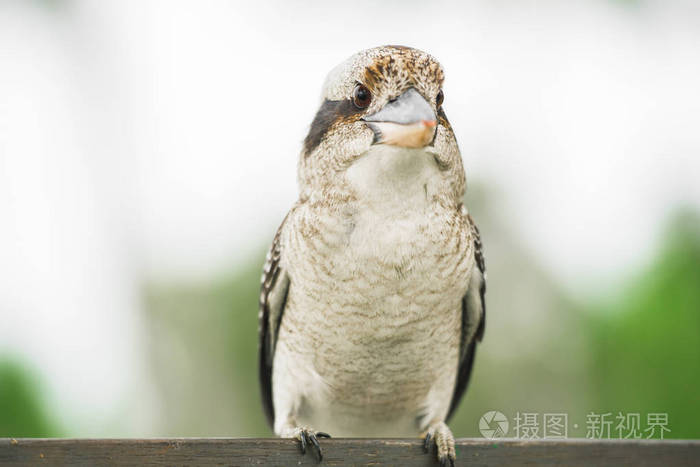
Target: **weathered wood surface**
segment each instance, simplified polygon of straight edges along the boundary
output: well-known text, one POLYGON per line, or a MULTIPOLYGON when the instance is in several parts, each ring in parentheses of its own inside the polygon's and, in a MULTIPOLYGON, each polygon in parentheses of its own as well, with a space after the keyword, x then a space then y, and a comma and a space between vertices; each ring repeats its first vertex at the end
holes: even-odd
MULTIPOLYGON (((159 439, 26 439, 0 438, 0 466, 31 465, 101 466, 106 465, 191 466, 308 465, 320 465, 313 453, 302 456, 296 443, 292 440, 270 439, 181 438, 159 439)), ((530 441, 512 440, 458 439, 457 444, 457 465, 481 466, 550 465, 585 466, 700 466, 700 441, 635 441, 570 439, 561 441, 547 440, 530 441)), ((437 466, 434 453, 424 454, 420 440, 414 439, 323 439, 324 458, 321 465, 395 466, 437 466)))

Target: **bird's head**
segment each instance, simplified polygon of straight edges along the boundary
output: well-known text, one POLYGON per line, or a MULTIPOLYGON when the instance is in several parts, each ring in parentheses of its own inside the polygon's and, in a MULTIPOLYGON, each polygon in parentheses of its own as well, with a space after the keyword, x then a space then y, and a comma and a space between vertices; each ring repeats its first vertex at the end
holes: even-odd
POLYGON ((348 170, 364 158, 370 158, 379 153, 398 161, 395 167, 383 162, 383 170, 398 170, 411 164, 413 159, 434 165, 451 192, 460 199, 464 190, 464 175, 461 159, 454 134, 442 108, 444 97, 443 89, 444 73, 440 64, 430 55, 420 50, 401 46, 383 46, 362 51, 352 56, 330 72, 323 87, 322 102, 305 139, 299 167, 299 180, 303 198, 313 193, 326 197, 345 190, 348 183, 348 170))

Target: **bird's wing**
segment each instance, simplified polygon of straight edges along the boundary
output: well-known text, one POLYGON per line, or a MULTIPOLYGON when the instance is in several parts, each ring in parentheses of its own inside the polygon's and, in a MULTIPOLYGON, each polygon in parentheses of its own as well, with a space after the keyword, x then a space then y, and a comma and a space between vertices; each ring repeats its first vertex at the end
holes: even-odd
POLYGON ((281 266, 280 262, 282 253, 281 248, 281 234, 283 226, 289 215, 287 216, 277 231, 267 255, 262 278, 259 311, 259 376, 261 391, 261 397, 266 417, 271 427, 274 423, 274 407, 272 397, 272 366, 277 340, 278 331, 285 306, 290 283, 289 276, 281 266))
POLYGON ((466 213, 466 218, 472 231, 475 261, 473 271, 470 277, 467 293, 462 300, 462 330, 460 346, 460 354, 457 377, 454 391, 447 417, 448 420, 454 413, 467 387, 470 377, 476 349, 476 344, 482 340, 485 326, 485 301, 486 273, 481 241, 479 231, 470 215, 466 213))

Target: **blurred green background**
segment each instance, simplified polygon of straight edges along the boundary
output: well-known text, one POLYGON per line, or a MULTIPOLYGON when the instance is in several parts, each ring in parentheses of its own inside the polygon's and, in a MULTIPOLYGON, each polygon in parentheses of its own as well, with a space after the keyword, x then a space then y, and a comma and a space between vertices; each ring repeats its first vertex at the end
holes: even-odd
MULTIPOLYGON (((488 283, 487 290, 488 324, 484 340, 479 348, 471 385, 451 424, 456 436, 479 436, 478 419, 488 410, 499 410, 513 422, 517 412, 552 413, 567 413, 570 424, 569 436, 585 437, 588 413, 640 413, 643 426, 648 413, 668 413, 670 431, 665 438, 699 438, 700 430, 696 421, 700 415, 700 292, 700 218, 695 212, 680 210, 671 217, 653 262, 635 275, 624 279, 613 297, 594 297, 582 303, 572 300, 522 250, 503 226, 489 224, 484 209, 472 208, 480 222, 487 255, 488 283)), ((179 401, 189 401, 168 419, 169 434, 263 436, 272 434, 263 420, 256 382, 257 307, 260 265, 264 258, 262 245, 257 259, 228 276, 206 284, 164 284, 151 286, 147 298, 154 370, 168 397, 167 406, 177 406, 179 401), (182 347, 182 355, 173 360, 172 346, 182 347), (179 386, 177 391, 164 389, 179 386)))
MULTIPOLYGON (((567 413, 570 437, 586 437, 588 413, 640 414, 644 430, 648 413, 668 413, 667 438, 700 438, 700 393, 697 389, 700 382, 700 218, 695 211, 680 208, 671 216, 652 262, 633 275, 622 280, 613 295, 573 301, 521 248, 505 226, 490 223, 483 197, 469 200, 480 223, 488 261, 488 324, 484 340, 479 348, 471 385, 451 424, 456 436, 479 436, 478 420, 487 410, 499 410, 511 420, 510 436, 515 436, 513 424, 517 413, 539 413, 540 424, 545 413, 567 413)), ((271 436, 262 414, 257 382, 257 305, 260 270, 266 246, 260 244, 249 262, 212 281, 148 284, 144 294, 148 364, 161 399, 163 436, 271 436)), ((0 436, 70 436, 72 429, 51 416, 42 399, 42 381, 19 360, 5 359, 0 365, 0 436)))

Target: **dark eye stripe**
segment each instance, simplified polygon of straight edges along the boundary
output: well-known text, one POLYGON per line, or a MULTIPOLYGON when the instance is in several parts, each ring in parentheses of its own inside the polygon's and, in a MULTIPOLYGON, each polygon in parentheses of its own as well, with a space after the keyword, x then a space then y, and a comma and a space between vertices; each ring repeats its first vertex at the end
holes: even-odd
POLYGON ((442 107, 441 106, 438 110, 437 115, 439 124, 451 132, 452 130, 451 126, 442 107))
POLYGON ((363 110, 356 107, 350 99, 344 100, 330 100, 326 99, 322 104, 317 113, 311 125, 309 132, 305 138, 303 148, 305 157, 309 155, 320 143, 328 131, 337 121, 348 118, 363 112, 363 110))

